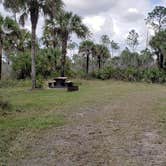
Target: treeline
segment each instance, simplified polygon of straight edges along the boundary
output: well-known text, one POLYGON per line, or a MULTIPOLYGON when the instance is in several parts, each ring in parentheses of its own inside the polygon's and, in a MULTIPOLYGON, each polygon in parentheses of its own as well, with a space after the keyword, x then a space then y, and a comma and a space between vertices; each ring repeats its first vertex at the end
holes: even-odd
POLYGON ((121 80, 133 80, 137 81, 144 80, 150 82, 165 82, 166 62, 166 8, 158 5, 153 11, 148 13, 146 20, 146 24, 150 25, 156 33, 150 40, 148 47, 140 52, 136 51, 139 44, 139 35, 134 29, 130 31, 126 39, 126 48, 122 50, 119 56, 114 56, 120 53, 120 44, 110 39, 109 35, 102 35, 100 41, 97 43, 91 40, 92 35, 88 28, 83 23, 81 17, 71 12, 66 12, 63 7, 63 2, 60 0, 38 0, 16 1, 14 5, 12 0, 3 0, 1 2, 6 10, 13 13, 15 19, 8 17, 4 18, 1 14, 0 18, 0 73, 2 73, 2 61, 8 62, 8 58, 11 63, 13 70, 12 77, 19 79, 32 78, 32 88, 37 88, 36 81, 38 77, 46 79, 50 77, 60 76, 79 77, 95 77, 103 79, 107 79, 112 78, 121 80), (36 28, 38 24, 39 15, 43 13, 44 14, 45 22, 43 34, 39 40, 36 35, 36 28), (78 44, 70 40, 73 33, 83 40, 78 44), (31 25, 31 32, 25 29, 24 25, 28 17, 30 17, 31 25), (6 58, 2 58, 2 52, 4 52, 6 58), (67 57, 67 51, 70 50, 70 55, 67 57), (78 53, 74 52, 78 49, 78 53))

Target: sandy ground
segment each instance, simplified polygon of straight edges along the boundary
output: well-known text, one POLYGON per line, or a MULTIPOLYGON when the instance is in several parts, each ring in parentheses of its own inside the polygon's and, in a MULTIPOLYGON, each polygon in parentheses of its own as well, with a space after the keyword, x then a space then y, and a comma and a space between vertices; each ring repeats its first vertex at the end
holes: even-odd
POLYGON ((71 114, 68 118, 69 123, 63 127, 55 128, 40 132, 39 136, 31 138, 30 139, 27 134, 27 141, 23 144, 21 140, 14 143, 15 147, 11 151, 11 158, 9 162, 9 166, 166 166, 166 138, 161 133, 161 129, 159 125, 154 111, 153 111, 156 106, 157 101, 161 99, 166 99, 166 91, 153 91, 149 92, 138 92, 129 94, 122 98, 113 100, 103 105, 91 107, 81 108, 76 112, 71 114), (21 147, 19 154, 17 158, 15 154, 15 148, 21 147))

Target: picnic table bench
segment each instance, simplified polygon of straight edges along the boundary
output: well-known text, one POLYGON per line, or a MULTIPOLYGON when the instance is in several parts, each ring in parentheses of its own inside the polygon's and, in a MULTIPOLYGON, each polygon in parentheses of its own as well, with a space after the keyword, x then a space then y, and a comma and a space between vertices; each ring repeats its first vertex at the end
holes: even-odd
POLYGON ((48 83, 48 87, 50 88, 54 88, 56 85, 56 81, 51 81, 49 82, 48 83))
POLYGON ((52 81, 48 82, 49 89, 50 88, 68 88, 66 89, 70 92, 74 91, 78 91, 79 89, 79 87, 75 85, 74 84, 73 82, 68 80, 67 82, 67 77, 58 77, 56 78, 52 81))

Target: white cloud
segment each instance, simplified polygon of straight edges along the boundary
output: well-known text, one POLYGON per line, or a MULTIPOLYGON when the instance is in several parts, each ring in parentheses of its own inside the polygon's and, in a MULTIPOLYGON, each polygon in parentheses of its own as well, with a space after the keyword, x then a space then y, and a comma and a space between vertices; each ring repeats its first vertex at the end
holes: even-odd
MULTIPOLYGON (((75 11, 77 13, 83 15, 95 14, 101 12, 106 11, 110 9, 110 7, 112 7, 116 5, 116 1, 112 0, 64 0, 64 2, 66 5, 66 9, 69 10, 75 11)), ((118 1, 120 0, 116 0, 118 1)))
POLYGON ((94 33, 101 31, 102 24, 103 25, 105 22, 105 18, 101 16, 92 16, 88 17, 85 17, 83 20, 84 24, 86 24, 90 29, 90 30, 94 33))
POLYGON ((129 8, 128 11, 130 13, 138 13, 138 10, 135 8, 129 8))
MULTIPOLYGON (((131 29, 135 29, 139 34, 140 38, 140 45, 138 49, 143 49, 145 46, 147 34, 147 28, 145 23, 145 19, 147 15, 148 12, 153 10, 153 7, 158 4, 162 5, 166 4, 166 0, 161 0, 161 1, 154 5, 151 0, 140 0, 136 1, 132 0, 103 0, 90 0, 92 1, 86 0, 65 0, 66 5, 68 10, 71 10, 76 13, 82 16, 83 18, 84 23, 88 26, 93 33, 93 40, 98 41, 99 43, 99 39, 102 34, 106 34, 110 36, 110 38, 119 42, 122 47, 125 47, 126 43, 126 37, 128 33, 131 29)), ((152 34, 154 33, 151 29, 148 33, 152 34)))

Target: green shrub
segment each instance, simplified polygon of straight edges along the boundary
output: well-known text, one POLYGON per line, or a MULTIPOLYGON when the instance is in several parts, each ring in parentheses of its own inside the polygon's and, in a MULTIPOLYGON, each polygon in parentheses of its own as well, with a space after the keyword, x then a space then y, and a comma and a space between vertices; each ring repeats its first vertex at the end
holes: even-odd
POLYGON ((76 72, 76 77, 79 78, 84 78, 82 79, 86 78, 86 74, 83 70, 79 70, 77 71, 76 72))
POLYGON ((96 73, 96 77, 103 80, 110 79, 112 77, 113 73, 114 72, 112 67, 107 67, 101 70, 96 73))
POLYGON ((7 80, 1 80, 0 83, 0 88, 4 88, 15 87, 26 87, 30 86, 31 83, 30 80, 15 80, 9 79, 7 80))
POLYGON ((166 72, 158 69, 156 68, 152 68, 154 69, 148 69, 143 72, 143 80, 147 82, 154 83, 165 83, 166 81, 166 72))
POLYGON ((42 77, 43 76, 37 76, 36 84, 36 88, 39 88, 40 89, 44 87, 44 81, 42 77))
POLYGON ((122 80, 127 81, 142 81, 152 83, 165 83, 166 81, 166 72, 158 69, 157 68, 145 69, 132 68, 132 67, 127 68, 123 69, 119 68, 106 67, 98 72, 94 75, 95 77, 103 80, 110 79, 122 80))
POLYGON ((76 78, 76 74, 77 76, 76 72, 70 69, 69 68, 66 72, 66 76, 72 78, 76 78))
POLYGON ((55 78, 60 76, 60 72, 57 71, 52 73, 50 78, 55 78))

